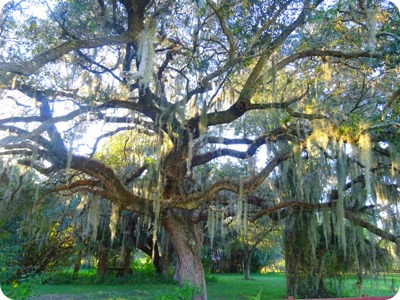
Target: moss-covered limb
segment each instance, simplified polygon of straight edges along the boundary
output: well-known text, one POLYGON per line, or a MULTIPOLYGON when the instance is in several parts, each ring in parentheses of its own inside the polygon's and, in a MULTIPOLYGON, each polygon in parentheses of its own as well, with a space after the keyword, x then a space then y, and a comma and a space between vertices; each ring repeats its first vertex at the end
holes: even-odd
POLYGON ((31 59, 23 62, 0 63, 0 68, 2 71, 0 75, 0 88, 7 88, 11 87, 11 82, 15 74, 28 76, 36 72, 45 65, 62 57, 66 54, 74 50, 81 49, 97 48, 102 46, 120 44, 131 42, 131 37, 123 35, 121 36, 104 36, 98 37, 88 40, 71 40, 63 43, 57 46, 44 51, 38 54, 31 59))
POLYGON ((256 214, 251 218, 250 222, 254 222, 260 218, 266 216, 270 215, 280 210, 282 210, 288 208, 298 208, 300 212, 311 211, 316 211, 321 210, 324 208, 330 208, 334 205, 331 203, 317 204, 307 203, 300 201, 286 201, 288 202, 283 202, 270 206, 256 214))
MULTIPOLYGON (((353 185, 360 183, 364 183, 365 181, 365 175, 360 175, 358 176, 345 184, 343 188, 343 191, 347 190, 353 187, 355 186, 353 185)), ((330 201, 333 201, 338 200, 339 196, 339 192, 337 189, 333 189, 335 190, 332 190, 329 197, 330 201)))
MULTIPOLYGON (((289 208, 294 208, 291 213, 298 213, 313 212, 320 211, 324 209, 335 209, 337 202, 322 203, 320 204, 305 203, 300 201, 289 201, 287 202, 283 202, 269 207, 253 216, 250 221, 254 222, 258 219, 264 216, 271 215, 277 211, 289 208)), ((351 222, 356 225, 364 228, 378 236, 394 243, 400 245, 400 236, 397 236, 374 225, 366 221, 349 210, 345 210, 344 213, 345 218, 351 222)))
POLYGON ((377 130, 381 130, 390 128, 394 128, 398 130, 400 129, 400 123, 398 122, 385 122, 378 124, 369 126, 369 127, 364 130, 365 131, 371 132, 377 130))
POLYGON ((240 159, 245 159, 254 156, 257 151, 260 147, 266 143, 267 137, 263 136, 253 141, 246 139, 225 139, 225 145, 242 144, 240 145, 248 144, 248 148, 244 151, 240 151, 232 149, 226 148, 219 149, 194 156, 191 163, 192 167, 202 165, 214 159, 219 157, 228 156, 240 159))
MULTIPOLYGON (((283 139, 287 137, 288 128, 284 127, 278 127, 261 136, 256 139, 242 138, 229 138, 213 136, 208 136, 204 139, 200 139, 194 146, 197 150, 209 144, 232 145, 259 145, 259 143, 262 143, 262 140, 267 141, 275 141, 283 139)), ((296 133, 299 131, 293 132, 289 129, 290 133, 288 134, 296 133)))
MULTIPOLYGON (((46 148, 51 148, 50 142, 39 135, 53 128, 53 133, 55 124, 72 120, 87 112, 98 112, 97 118, 105 121, 106 122, 114 122, 116 123, 121 122, 134 124, 150 129, 155 133, 159 130, 155 125, 155 123, 150 123, 138 118, 134 120, 129 120, 125 117, 117 118, 107 117, 99 112, 103 110, 107 108, 119 108, 136 109, 139 111, 145 111, 150 116, 156 118, 156 114, 160 111, 152 105, 150 110, 148 105, 138 105, 132 102, 116 100, 97 106, 83 106, 65 115, 54 117, 48 115, 19 117, 15 117, 5 118, 0 120, 0 127, 7 131, 15 133, 19 136, 17 137, 13 137, 13 142, 19 139, 20 140, 29 139, 36 142, 46 148), (14 123, 16 122, 22 122, 27 124, 35 122, 39 122, 43 123, 30 132, 14 126, 6 125, 1 125, 1 124, 14 123)), ((117 133, 124 129, 121 127, 114 131, 117 133)), ((5 146, 7 139, 4 139, 3 144, 0 142, 1 146, 5 146)), ((132 125, 125 129, 128 130, 132 129, 132 125)), ((111 132, 106 135, 111 137, 112 133, 111 132)), ((50 136, 55 137, 52 133, 50 136)))
POLYGON ((155 106, 150 96, 142 95, 138 101, 131 101, 119 100, 115 99, 107 102, 99 106, 96 110, 100 110, 110 108, 123 108, 128 109, 142 113, 145 116, 150 118, 151 120, 156 121, 158 116, 161 115, 161 110, 155 106))
POLYGON ((287 113, 293 117, 305 119, 311 120, 322 119, 327 119, 327 116, 323 114, 310 114, 297 112, 292 109, 289 107, 288 107, 284 109, 287 113))
POLYGON ((48 191, 46 194, 48 194, 61 191, 73 191, 83 187, 93 188, 93 192, 96 188, 102 188, 103 186, 101 182, 102 181, 97 180, 79 179, 65 185, 61 185, 48 191))
MULTIPOLYGON (((67 154, 68 152, 61 135, 54 123, 51 123, 46 126, 46 131, 51 141, 51 145, 52 145, 51 149, 48 149, 51 154, 56 158, 61 158, 67 154)), ((53 115, 47 98, 39 93, 35 96, 36 101, 40 102, 40 116, 46 119, 52 119, 53 115)), ((37 135, 34 129, 31 133, 33 135, 37 135)))
POLYGON ((384 239, 392 242, 398 245, 400 245, 400 237, 390 233, 389 231, 386 231, 366 221, 358 216, 352 212, 351 212, 347 210, 345 212, 345 217, 354 224, 356 225, 364 228, 378 236, 384 239))
POLYGON ((72 155, 70 168, 72 169, 83 172, 100 181, 103 186, 104 196, 112 202, 123 207, 129 207, 133 211, 141 213, 144 213, 145 203, 149 200, 134 194, 128 190, 121 180, 112 169, 99 161, 87 157, 72 155))
POLYGON ((125 179, 124 184, 127 185, 139 177, 148 169, 149 165, 150 164, 145 163, 135 171, 128 177, 125 179))
POLYGON ((175 207, 187 209, 194 209, 205 203, 207 201, 216 197, 219 192, 224 190, 233 192, 237 194, 243 193, 243 195, 246 195, 257 189, 265 180, 272 171, 279 165, 290 157, 293 153, 289 152, 272 158, 258 174, 241 183, 241 181, 236 179, 229 179, 221 180, 217 182, 205 189, 186 196, 179 196, 168 199, 164 203, 166 207, 175 207))
POLYGON ((254 140, 249 144, 248 143, 247 138, 241 143, 239 139, 234 139, 237 142, 233 143, 233 139, 225 142, 229 145, 237 144, 248 144, 248 148, 244 151, 240 151, 232 149, 227 148, 223 148, 208 152, 194 156, 192 160, 192 165, 193 167, 205 164, 210 161, 217 158, 221 157, 226 156, 232 157, 240 159, 246 159, 254 156, 259 148, 263 145, 268 141, 272 141, 274 142, 286 138, 290 140, 289 135, 283 132, 279 133, 275 132, 277 134, 273 134, 266 136, 262 136, 254 140))
POLYGON ((35 145, 28 142, 31 141, 36 144, 46 149, 51 148, 51 142, 41 136, 31 135, 29 131, 20 128, 15 126, 7 125, 0 125, 0 130, 17 135, 17 136, 13 135, 7 136, 1 139, 0 140, 0 148, 9 149, 14 149, 14 148, 18 149, 25 148, 32 149, 35 145))
POLYGON ((372 54, 368 51, 360 52, 347 52, 332 50, 323 50, 314 49, 310 50, 307 50, 295 53, 278 62, 275 67, 279 70, 291 63, 300 59, 306 58, 317 57, 331 57, 340 58, 348 60, 348 59, 367 58, 380 58, 380 56, 376 54, 372 54))
MULTIPOLYGON (((309 90, 307 89, 304 93, 289 100, 281 102, 267 103, 251 103, 250 99, 254 94, 257 90, 253 89, 251 93, 245 94, 246 89, 250 89, 251 83, 249 78, 246 83, 248 87, 245 86, 242 90, 242 94, 237 102, 232 105, 231 107, 224 111, 215 112, 207 114, 207 126, 212 126, 229 123, 237 119, 241 116, 248 111, 253 110, 259 110, 277 108, 290 110, 289 106, 300 101, 308 94, 309 90)), ((196 117, 188 121, 188 125, 193 129, 197 129, 200 121, 200 117, 196 117)), ((311 119, 325 118, 325 116, 319 115, 300 115, 292 110, 291 111, 294 115, 303 117, 307 117, 311 119)), ((259 70, 256 74, 262 71, 259 70)), ((197 130, 194 132, 198 134, 197 130)))
POLYGON ((1 155, 6 155, 13 154, 9 151, 15 151, 14 154, 20 157, 25 154, 29 154, 29 150, 31 155, 34 153, 41 155, 42 158, 50 162, 55 165, 65 167, 66 158, 66 154, 64 145, 59 143, 54 143, 39 135, 35 135, 28 131, 17 127, 13 126, 0 125, 0 130, 4 130, 10 133, 17 134, 4 137, 5 138, 0 139, 0 148, 7 150, 2 152, 1 151, 1 155))

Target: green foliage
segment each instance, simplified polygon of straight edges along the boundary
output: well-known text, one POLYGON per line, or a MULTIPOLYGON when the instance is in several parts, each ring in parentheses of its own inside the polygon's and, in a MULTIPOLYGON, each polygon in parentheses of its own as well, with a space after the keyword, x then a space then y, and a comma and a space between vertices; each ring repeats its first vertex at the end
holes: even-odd
POLYGON ((28 299, 34 289, 34 285, 30 282, 32 281, 26 281, 19 284, 16 284, 14 285, 9 293, 6 293, 6 296, 12 299, 22 299, 20 300, 28 299))
POLYGON ((46 280, 42 283, 49 285, 80 285, 84 286, 89 285, 130 285, 134 283, 138 284, 141 283, 145 284, 150 282, 164 284, 168 284, 175 281, 168 277, 160 276, 154 272, 149 272, 137 269, 131 274, 123 276, 118 276, 118 274, 112 273, 107 273, 103 275, 99 275, 96 269, 92 268, 82 268, 78 273, 74 273, 73 270, 60 268, 51 272, 46 272, 46 280))
POLYGON ((153 263, 152 262, 150 257, 146 256, 145 258, 135 260, 132 265, 132 269, 134 273, 137 273, 146 276, 151 276, 155 275, 155 268, 153 263))
POLYGON ((39 286, 47 281, 47 274, 40 274, 42 275, 37 275, 18 280, 13 281, 11 284, 11 288, 9 290, 8 288, 7 296, 12 299, 22 300, 27 299, 37 290, 38 286, 39 286))
POLYGON ((201 292, 198 287, 194 287, 192 286, 187 282, 185 282, 183 286, 184 287, 179 288, 179 287, 176 288, 172 291, 165 293, 162 294, 164 295, 159 295, 156 300, 190 300, 197 296, 198 296, 202 293, 201 292))
POLYGON ((1 226, 0 231, 0 284, 8 283, 16 279, 16 275, 20 269, 20 267, 17 262, 24 253, 23 245, 23 240, 19 235, 13 234, 12 229, 12 224, 9 224, 9 226, 1 226))
POLYGON ((340 135, 345 137, 347 136, 353 138, 351 139, 356 139, 361 133, 361 132, 364 128, 364 124, 365 120, 363 116, 360 115, 355 113, 351 113, 346 119, 345 122, 340 125, 339 130, 338 130, 340 135))

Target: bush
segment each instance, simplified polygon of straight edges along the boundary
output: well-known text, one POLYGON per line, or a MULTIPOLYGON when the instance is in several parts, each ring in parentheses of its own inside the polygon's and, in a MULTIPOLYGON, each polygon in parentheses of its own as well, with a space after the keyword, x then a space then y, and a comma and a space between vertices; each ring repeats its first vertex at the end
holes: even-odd
POLYGON ((28 299, 37 286, 46 282, 47 280, 47 276, 42 274, 41 275, 37 275, 18 280, 15 279, 12 283, 10 291, 7 295, 9 298, 21 300, 28 299))
POLYGON ((147 276, 151 276, 155 275, 156 271, 154 266, 151 260, 147 255, 146 257, 138 259, 133 262, 132 267, 133 273, 141 274, 142 275, 147 276))
POLYGON ((188 282, 185 282, 184 286, 181 288, 178 287, 171 291, 157 297, 157 300, 190 300, 197 296, 201 294, 200 288, 191 286, 188 282))

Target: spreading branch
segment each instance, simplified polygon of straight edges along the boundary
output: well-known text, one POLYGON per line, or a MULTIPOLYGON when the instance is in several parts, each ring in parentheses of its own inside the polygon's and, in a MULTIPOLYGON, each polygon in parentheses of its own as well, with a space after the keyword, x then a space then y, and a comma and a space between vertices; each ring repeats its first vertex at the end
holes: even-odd
MULTIPOLYGON (((283 202, 270 207, 260 212, 253 216, 250 222, 254 222, 261 217, 269 215, 283 209, 290 208, 294 208, 296 213, 307 212, 320 211, 324 209, 334 209, 337 202, 333 202, 317 204, 306 203, 299 201, 290 201, 286 202, 283 202)), ((352 222, 352 223, 356 225, 364 228, 380 237, 384 239, 392 242, 400 246, 400 237, 390 233, 390 232, 381 229, 358 216, 354 213, 348 210, 344 210, 345 218, 352 222)))
POLYGON ((220 191, 230 191, 239 194, 242 190, 243 194, 248 194, 257 189, 265 180, 274 169, 282 163, 291 157, 292 153, 290 152, 272 158, 258 174, 242 182, 240 179, 227 179, 219 181, 201 191, 193 193, 183 198, 179 197, 167 200, 163 203, 167 206, 173 206, 181 208, 190 209, 198 207, 208 200, 215 198, 220 191))
POLYGON ((62 57, 73 50, 95 48, 108 45, 122 44, 132 42, 132 38, 127 35, 122 35, 120 36, 105 36, 93 38, 89 40, 72 40, 62 43, 62 44, 44 51, 38 54, 31 59, 24 62, 0 63, 0 68, 2 71, 0 74, 0 87, 8 87, 14 75, 21 75, 28 76, 33 74, 39 70, 45 65, 62 57))

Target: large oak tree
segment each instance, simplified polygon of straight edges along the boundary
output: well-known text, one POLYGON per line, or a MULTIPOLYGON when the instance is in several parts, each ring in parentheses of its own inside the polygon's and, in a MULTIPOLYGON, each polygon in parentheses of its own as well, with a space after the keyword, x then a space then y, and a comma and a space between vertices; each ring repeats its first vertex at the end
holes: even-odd
POLYGON ((6 159, 28 166, 49 177, 57 178, 54 190, 96 194, 111 201, 115 211, 129 210, 147 216, 155 228, 162 226, 168 233, 177 255, 176 278, 182 283, 186 280, 202 289, 201 299, 207 299, 201 255, 202 235, 201 223, 210 205, 239 207, 224 196, 235 195, 259 211, 250 216, 253 221, 268 215, 276 222, 295 213, 325 212, 338 222, 334 230, 341 232, 345 218, 352 224, 365 228, 380 237, 399 244, 396 228, 374 224, 373 217, 389 207, 396 210, 399 196, 399 77, 399 13, 390 2, 351 0, 325 3, 321 0, 200 1, 100 0, 44 2, 28 0, 10 2, 4 6, 0 21, 0 85, 3 108, 0 121, 2 155, 6 159), (105 139, 122 131, 130 132, 141 147, 126 148, 121 168, 112 163, 94 158, 98 145, 105 139), (247 162, 257 156, 259 161, 252 171, 240 176, 216 176, 213 162, 225 163, 227 157, 247 162), (272 189, 263 196, 251 197, 266 181, 272 189))

